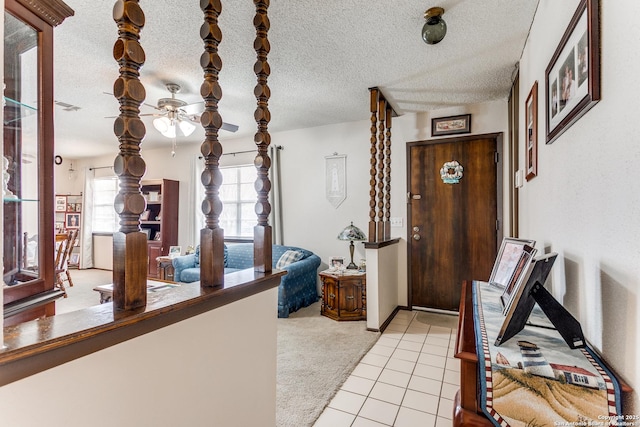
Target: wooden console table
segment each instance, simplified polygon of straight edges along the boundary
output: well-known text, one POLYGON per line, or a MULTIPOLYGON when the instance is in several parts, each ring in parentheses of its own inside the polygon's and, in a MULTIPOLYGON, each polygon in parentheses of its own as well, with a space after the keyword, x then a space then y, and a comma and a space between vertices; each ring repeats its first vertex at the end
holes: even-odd
MULTIPOLYGON (((460 389, 455 397, 454 406, 453 423, 454 427, 463 426, 492 426, 497 424, 485 415, 481 399, 482 385, 479 381, 480 374, 485 375, 485 364, 497 363, 485 360, 482 347, 479 352, 476 343, 476 326, 479 322, 474 313, 474 301, 473 296, 474 286, 480 286, 480 282, 465 281, 462 285, 459 320, 455 350, 455 357, 460 359, 460 389)), ((621 395, 620 402, 625 400, 621 397, 633 391, 628 385, 623 382, 607 368, 613 380, 618 382, 621 395)), ((491 399, 495 398, 497 387, 496 383, 492 381, 491 399)), ((517 335, 511 339, 517 342, 520 337, 517 335)), ((551 353, 551 348, 543 347, 542 352, 549 350, 551 353)), ((487 337, 488 341, 493 341, 496 337, 487 337)), ((526 326, 525 329, 536 328, 532 326, 526 326)), ((611 415, 602 413, 603 418, 611 415)), ((507 420, 503 420, 504 425, 508 425, 507 420)), ((603 426, 609 425, 604 421, 603 426)), ((599 419, 594 422, 603 421, 599 419)), ((527 341, 520 341, 521 344, 527 341)), ((572 367, 565 367, 566 370, 572 367)), ((621 412, 624 414, 624 407, 621 412)))

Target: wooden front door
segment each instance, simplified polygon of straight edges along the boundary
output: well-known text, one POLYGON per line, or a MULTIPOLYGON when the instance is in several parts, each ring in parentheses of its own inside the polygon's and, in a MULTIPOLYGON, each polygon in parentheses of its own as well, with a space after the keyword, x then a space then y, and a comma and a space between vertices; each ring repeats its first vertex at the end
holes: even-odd
POLYGON ((431 308, 458 311, 462 280, 488 280, 496 255, 499 223, 498 218, 498 167, 500 134, 491 134, 408 143, 408 195, 409 302, 410 306, 431 308))

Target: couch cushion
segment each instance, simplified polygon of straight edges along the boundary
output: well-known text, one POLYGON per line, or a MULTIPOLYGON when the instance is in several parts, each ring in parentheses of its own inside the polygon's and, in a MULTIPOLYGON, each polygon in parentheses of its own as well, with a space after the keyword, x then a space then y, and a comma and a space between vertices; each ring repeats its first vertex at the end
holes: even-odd
MULTIPOLYGON (((199 261, 200 249, 200 245, 197 245, 195 251, 195 267, 199 267, 200 263, 199 261)), ((227 267, 228 251, 226 244, 224 244, 224 267, 227 267)))
POLYGON ((277 269, 281 269, 293 263, 298 261, 303 258, 303 253, 299 251, 293 250, 286 250, 278 260, 276 266, 277 269))

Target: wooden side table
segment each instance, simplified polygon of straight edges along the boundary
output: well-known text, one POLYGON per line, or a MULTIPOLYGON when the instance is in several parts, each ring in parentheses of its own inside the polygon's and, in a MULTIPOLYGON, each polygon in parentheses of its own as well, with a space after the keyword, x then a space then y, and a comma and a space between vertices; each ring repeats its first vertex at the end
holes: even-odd
POLYGON ((165 256, 161 256, 156 258, 157 264, 157 278, 161 280, 170 281, 174 281, 174 268, 172 262, 172 258, 165 256))
POLYGON ((322 289, 321 314, 335 320, 366 320, 366 273, 360 272, 350 272, 342 273, 325 270, 319 274, 323 285, 322 289))

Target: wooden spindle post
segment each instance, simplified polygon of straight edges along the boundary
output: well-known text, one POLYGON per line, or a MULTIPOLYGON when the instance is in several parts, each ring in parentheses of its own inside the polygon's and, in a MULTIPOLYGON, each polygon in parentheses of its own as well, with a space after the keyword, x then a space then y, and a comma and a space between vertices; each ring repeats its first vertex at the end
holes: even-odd
POLYGON ((113 310, 128 310, 146 306, 147 295, 146 291, 148 266, 147 253, 147 237, 140 229, 140 214, 146 209, 146 203, 140 191, 140 180, 146 170, 146 165, 140 154, 140 144, 145 135, 145 126, 139 116, 139 108, 146 96, 145 90, 139 79, 139 71, 145 60, 145 54, 139 42, 141 30, 145 22, 145 16, 137 0, 117 0, 113 9, 113 18, 118 27, 118 38, 113 47, 113 56, 119 65, 119 78, 114 82, 113 92, 120 105, 120 114, 114 121, 114 132, 119 142, 119 153, 114 162, 114 172, 119 178, 119 192, 115 199, 114 206, 120 218, 120 230, 113 234, 113 310))
POLYGON ((379 132, 378 137, 379 141, 378 146, 378 161, 377 165, 378 169, 377 184, 378 203, 377 210, 377 241, 384 241, 384 225, 383 221, 384 217, 384 160, 385 134, 386 102, 383 97, 379 97, 378 104, 378 114, 379 132))
POLYGON ((377 135, 377 119, 378 97, 378 88, 371 88, 370 91, 371 132, 370 143, 370 190, 369 215, 368 240, 370 242, 376 242, 376 161, 377 147, 376 149, 377 135))
POLYGON ((386 137, 384 159, 385 157, 385 169, 384 173, 385 179, 385 195, 384 224, 384 240, 388 240, 391 238, 390 225, 391 192, 391 138, 392 116, 392 109, 387 102, 386 112, 386 137))
POLYGON ((200 91, 205 103, 205 109, 201 116, 201 123, 205 130, 205 139, 201 146, 201 152, 205 160, 205 168, 201 176, 201 181, 205 189, 205 198, 202 204, 202 211, 205 216, 205 225, 200 234, 200 287, 218 288, 224 285, 224 231, 219 225, 219 218, 223 207, 219 195, 219 190, 222 183, 222 177, 219 167, 219 160, 222 154, 222 146, 218 139, 218 134, 223 122, 218 110, 218 103, 222 96, 222 92, 218 79, 219 73, 222 67, 222 62, 218 54, 218 46, 222 39, 222 34, 218 24, 218 18, 222 10, 221 0, 201 0, 200 5, 204 15, 204 22, 200 30, 200 35, 204 43, 204 51, 200 60, 204 73, 204 79, 200 91))
POLYGON ((270 24, 267 12, 269 5, 269 0, 254 0, 256 11, 253 23, 256 31, 256 37, 254 41, 254 47, 257 56, 257 60, 254 65, 254 69, 257 79, 257 84, 254 89, 257 105, 254 115, 257 125, 257 131, 254 138, 258 152, 254 161, 257 172, 257 178, 255 184, 258 199, 255 206, 255 210, 258 218, 258 223, 254 228, 254 270, 261 272, 270 272, 272 268, 272 230, 267 220, 272 207, 269 202, 269 192, 271 188, 271 183, 268 176, 271 160, 268 154, 268 148, 270 144, 270 135, 268 131, 268 124, 270 120, 270 112, 268 108, 268 102, 270 95, 270 89, 267 84, 267 80, 270 73, 270 67, 267 61, 267 57, 270 50, 270 44, 267 36, 270 24))

